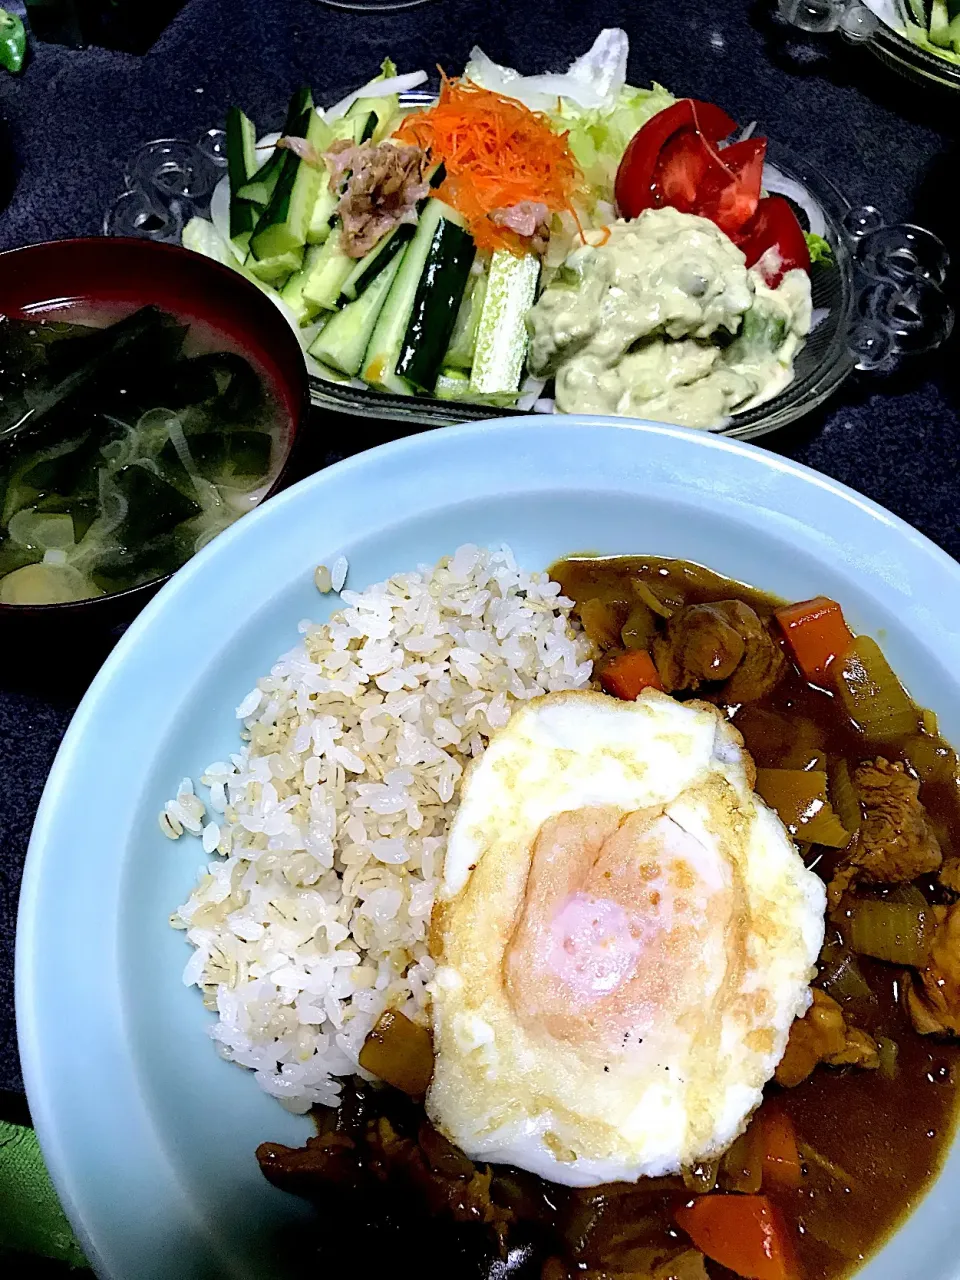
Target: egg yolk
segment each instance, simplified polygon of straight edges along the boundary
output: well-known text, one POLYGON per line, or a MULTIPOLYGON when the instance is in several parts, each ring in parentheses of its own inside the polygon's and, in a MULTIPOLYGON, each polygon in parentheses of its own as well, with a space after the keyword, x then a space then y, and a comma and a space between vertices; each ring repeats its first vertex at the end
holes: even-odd
POLYGON ((523 902, 505 957, 504 974, 508 996, 517 1015, 526 1025, 605 1056, 628 1049, 659 1023, 697 1002, 709 953, 724 953, 723 938, 734 900, 721 861, 660 808, 624 814, 615 808, 593 807, 560 814, 544 823, 535 841, 523 902))

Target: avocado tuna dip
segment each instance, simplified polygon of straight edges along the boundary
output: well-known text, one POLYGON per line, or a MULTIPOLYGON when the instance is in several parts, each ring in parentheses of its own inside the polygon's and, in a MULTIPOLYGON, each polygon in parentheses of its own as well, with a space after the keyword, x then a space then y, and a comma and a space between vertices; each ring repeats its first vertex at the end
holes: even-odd
POLYGON ((572 251, 527 317, 530 336, 529 366, 536 376, 554 378, 556 408, 562 412, 634 416, 702 428, 717 428, 731 415, 775 397, 792 381, 794 361, 811 327, 810 276, 800 268, 788 271, 775 289, 765 284, 763 261, 748 270, 743 252, 712 221, 666 207, 644 211, 637 219, 613 223, 605 241, 596 233, 587 233, 588 242, 572 251))

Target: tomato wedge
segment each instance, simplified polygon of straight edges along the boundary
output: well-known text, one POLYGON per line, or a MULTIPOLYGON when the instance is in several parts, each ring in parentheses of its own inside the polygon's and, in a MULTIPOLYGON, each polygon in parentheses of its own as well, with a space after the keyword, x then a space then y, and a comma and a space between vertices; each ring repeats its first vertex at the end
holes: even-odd
POLYGON ((716 149, 708 144, 692 129, 680 131, 666 143, 655 165, 652 187, 656 206, 666 205, 684 213, 699 213, 705 187, 720 190, 729 183, 730 176, 716 149))
POLYGON ((715 105, 684 98, 651 118, 632 138, 621 161, 615 182, 615 197, 621 216, 633 219, 646 209, 668 207, 709 219, 745 251, 748 267, 760 262, 773 249, 761 268, 769 286, 776 287, 789 269, 811 270, 806 238, 788 202, 782 196, 761 197, 766 138, 749 138, 723 148, 717 145, 735 129, 735 122, 715 105))
POLYGON ((778 285, 787 271, 798 268, 809 272, 811 264, 809 250, 804 233, 788 201, 780 196, 768 196, 758 202, 754 216, 743 227, 736 241, 746 255, 747 266, 753 266, 771 249, 776 251, 771 261, 764 263, 763 275, 768 285, 773 288, 778 285))
POLYGON ((725 148, 718 153, 723 175, 719 182, 712 173, 705 174, 699 193, 697 212, 715 222, 727 235, 734 237, 753 217, 760 201, 762 177, 766 148, 766 138, 751 138, 725 148))
POLYGON ((660 202, 654 183, 655 171, 662 152, 669 141, 678 133, 689 132, 708 143, 715 144, 732 133, 736 126, 732 118, 715 105, 691 99, 681 99, 670 107, 654 115, 633 137, 627 147, 618 170, 615 186, 615 198, 623 217, 634 218, 646 208, 656 207, 660 202))

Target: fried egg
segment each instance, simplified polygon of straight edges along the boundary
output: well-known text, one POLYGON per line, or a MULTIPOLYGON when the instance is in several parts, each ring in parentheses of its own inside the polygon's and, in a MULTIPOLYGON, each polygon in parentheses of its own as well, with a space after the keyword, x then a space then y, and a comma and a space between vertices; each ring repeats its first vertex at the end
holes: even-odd
POLYGON ((452 825, 431 930, 435 1067, 425 1106, 434 1124, 472 1159, 515 1165, 555 1182, 579 1187, 672 1173, 719 1155, 742 1132, 784 1050, 793 1019, 805 1011, 824 930, 825 893, 821 880, 807 870, 778 818, 753 792, 755 770, 739 734, 716 708, 647 690, 632 704, 590 690, 551 694, 524 705, 495 737, 464 780, 460 807, 452 825))

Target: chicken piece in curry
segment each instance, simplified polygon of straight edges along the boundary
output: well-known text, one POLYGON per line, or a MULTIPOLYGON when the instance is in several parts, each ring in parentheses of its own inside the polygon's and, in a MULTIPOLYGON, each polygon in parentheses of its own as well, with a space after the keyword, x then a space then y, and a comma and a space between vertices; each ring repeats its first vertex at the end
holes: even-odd
MULTIPOLYGON (((580 1189, 560 1187, 509 1167, 473 1164, 427 1121, 421 1102, 432 1065, 430 1037, 397 1012, 385 1014, 359 1060, 388 1087, 347 1082, 339 1108, 320 1114, 317 1135, 300 1150, 267 1143, 257 1151, 263 1173, 277 1186, 315 1201, 321 1212, 362 1229, 364 1265, 360 1266, 355 1232, 323 1233, 351 1239, 341 1262, 370 1275, 415 1256, 417 1275, 529 1277, 537 1280, 718 1280, 835 1280, 850 1275, 916 1205, 938 1170, 953 1136, 960 1055, 960 764, 929 713, 913 704, 872 638, 852 635, 837 602, 821 599, 791 605, 684 561, 647 557, 564 559, 551 569, 595 648, 595 680, 612 696, 633 699, 647 686, 717 704, 738 728, 757 767, 757 791, 780 818, 828 890, 826 933, 808 1012, 794 1023, 786 1051, 746 1130, 721 1159, 669 1177, 580 1189)), ((338 1243, 314 1245, 323 1264, 336 1266, 338 1243)))

